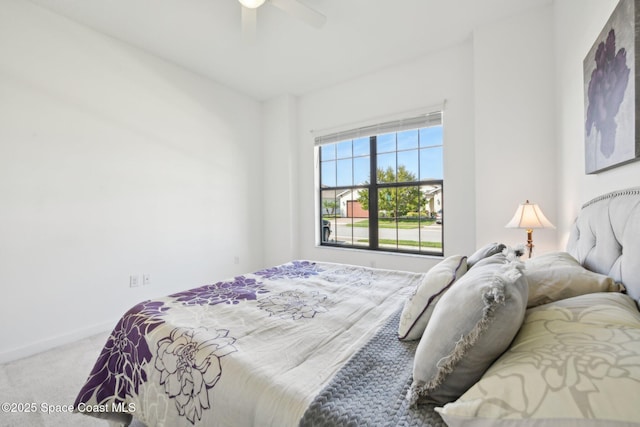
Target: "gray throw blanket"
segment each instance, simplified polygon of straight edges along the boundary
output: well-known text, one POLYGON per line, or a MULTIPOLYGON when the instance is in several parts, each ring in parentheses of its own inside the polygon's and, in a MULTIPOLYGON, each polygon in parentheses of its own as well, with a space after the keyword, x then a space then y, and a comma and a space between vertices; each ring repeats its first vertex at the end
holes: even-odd
POLYGON ((389 320, 364 347, 357 352, 337 374, 334 378, 314 400, 305 413, 300 423, 300 427, 330 427, 381 426, 394 427, 399 426, 446 427, 444 421, 434 410, 435 405, 420 405, 415 408, 410 408, 406 395, 411 384, 414 354, 419 341, 405 342, 399 341, 397 331, 401 310, 389 318, 389 320))

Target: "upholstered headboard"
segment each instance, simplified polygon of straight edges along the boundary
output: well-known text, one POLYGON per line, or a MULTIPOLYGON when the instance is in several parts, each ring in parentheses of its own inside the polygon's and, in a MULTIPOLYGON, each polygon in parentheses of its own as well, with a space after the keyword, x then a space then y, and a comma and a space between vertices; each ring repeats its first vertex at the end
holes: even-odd
POLYGON ((640 187, 612 192, 598 197, 584 204, 572 228, 566 250, 588 269, 599 273, 606 274, 625 285, 628 294, 640 304, 640 187))

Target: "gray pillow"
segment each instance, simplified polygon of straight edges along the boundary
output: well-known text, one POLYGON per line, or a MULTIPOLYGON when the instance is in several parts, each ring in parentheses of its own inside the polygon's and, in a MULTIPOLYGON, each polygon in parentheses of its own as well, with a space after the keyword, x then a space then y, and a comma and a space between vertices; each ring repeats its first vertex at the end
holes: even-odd
POLYGON ((503 243, 489 243, 475 251, 472 255, 468 256, 467 263, 468 268, 473 267, 477 262, 481 260, 502 252, 506 247, 503 243))
POLYGON ((572 256, 565 252, 550 252, 526 260, 524 273, 529 285, 528 308, 588 293, 603 292, 619 292, 624 290, 623 286, 610 277, 587 270, 572 256))
POLYGON ((498 254, 483 260, 482 264, 471 269, 452 286, 437 304, 416 350, 413 373, 413 381, 407 397, 413 406, 419 401, 445 403, 455 400, 480 379, 483 373, 508 347, 521 326, 527 305, 528 287, 526 279, 522 274, 523 264, 516 260, 510 261, 506 255, 498 254))
POLYGON ((466 257, 461 255, 455 255, 447 258, 434 266, 425 274, 421 282, 416 288, 413 294, 404 306, 399 323, 398 334, 400 340, 415 340, 420 339, 428 323, 437 302, 452 285, 457 280, 466 273, 467 269, 466 261, 466 257))

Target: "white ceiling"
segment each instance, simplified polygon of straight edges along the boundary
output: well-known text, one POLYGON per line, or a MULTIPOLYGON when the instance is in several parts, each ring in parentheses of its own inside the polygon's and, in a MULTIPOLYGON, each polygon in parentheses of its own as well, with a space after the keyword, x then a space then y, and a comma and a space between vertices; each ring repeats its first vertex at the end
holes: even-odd
POLYGON ((120 40, 138 47, 260 100, 264 100, 283 94, 299 95, 422 56, 432 51, 458 43, 468 38, 474 28, 542 4, 549 4, 553 0, 298 0, 327 16, 327 23, 320 29, 311 27, 267 3, 257 10, 257 38, 252 44, 242 38, 241 23, 241 7, 237 0, 30 0, 35 3, 120 40))

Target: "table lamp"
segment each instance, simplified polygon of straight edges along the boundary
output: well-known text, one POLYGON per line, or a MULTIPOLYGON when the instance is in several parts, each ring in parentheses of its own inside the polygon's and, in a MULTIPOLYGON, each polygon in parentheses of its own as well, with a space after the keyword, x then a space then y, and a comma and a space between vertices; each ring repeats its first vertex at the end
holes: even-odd
POLYGON ((527 230, 527 245, 529 256, 531 259, 533 247, 532 233, 534 228, 556 228, 545 216, 537 204, 531 203, 527 200, 526 202, 519 205, 513 217, 505 227, 508 228, 519 228, 527 230))

